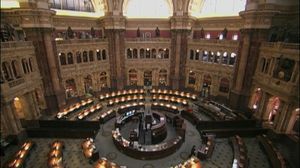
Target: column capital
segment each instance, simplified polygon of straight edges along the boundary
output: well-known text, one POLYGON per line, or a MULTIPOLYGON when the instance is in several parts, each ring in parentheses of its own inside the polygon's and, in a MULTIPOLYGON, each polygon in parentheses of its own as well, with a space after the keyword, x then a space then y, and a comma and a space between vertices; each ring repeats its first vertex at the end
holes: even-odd
POLYGON ((126 18, 123 16, 106 16, 102 18, 102 21, 104 24, 105 29, 120 29, 125 30, 126 28, 126 18))
POLYGON ((272 19, 278 12, 279 11, 267 10, 252 10, 248 11, 243 11, 238 14, 243 18, 244 22, 244 25, 243 29, 268 29, 271 27, 272 23, 272 19))
POLYGON ((2 13, 3 17, 7 22, 17 24, 21 26, 19 27, 26 28, 53 28, 53 16, 55 15, 56 11, 47 9, 37 8, 31 9, 33 8, 21 9, 22 8, 19 9, 1 10, 1 15, 2 13))
POLYGON ((193 27, 195 22, 195 18, 188 16, 174 16, 170 18, 171 28, 172 32, 174 29, 175 31, 178 30, 186 30, 191 31, 192 27, 193 27))

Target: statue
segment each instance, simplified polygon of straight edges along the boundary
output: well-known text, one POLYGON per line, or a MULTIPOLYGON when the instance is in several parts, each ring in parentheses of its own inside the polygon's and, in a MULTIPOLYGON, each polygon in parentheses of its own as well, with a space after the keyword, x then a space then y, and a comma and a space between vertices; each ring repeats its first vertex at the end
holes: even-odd
POLYGON ((95 31, 93 27, 91 27, 91 34, 92 38, 95 38, 96 34, 95 35, 95 31))
POLYGON ((204 38, 205 36, 203 26, 200 31, 200 38, 204 38))
POLYGON ((160 37, 160 31, 158 27, 157 27, 155 31, 156 37, 160 37))
POLYGON ((140 30, 138 26, 137 33, 137 37, 140 37, 140 30))
POLYGON ((225 27, 222 33, 223 37, 223 39, 226 39, 227 35, 227 31, 228 32, 226 28, 227 27, 225 27))
POLYGON ((15 34, 15 29, 10 25, 6 23, 3 25, 1 25, 1 40, 2 42, 7 41, 13 41, 15 39, 14 32, 15 34))
POLYGON ((70 26, 69 26, 67 30, 67 38, 69 39, 73 39, 74 37, 74 33, 70 26))

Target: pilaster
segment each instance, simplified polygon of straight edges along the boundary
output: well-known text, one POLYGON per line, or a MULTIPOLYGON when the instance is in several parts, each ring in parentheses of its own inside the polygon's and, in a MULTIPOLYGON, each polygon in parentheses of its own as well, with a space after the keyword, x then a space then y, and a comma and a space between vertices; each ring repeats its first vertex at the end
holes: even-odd
POLYGON ((233 81, 234 81, 232 89, 229 96, 230 100, 230 104, 234 109, 243 110, 248 110, 247 106, 249 101, 250 93, 251 91, 252 79, 255 73, 256 67, 258 60, 260 48, 261 43, 267 40, 268 30, 271 26, 271 20, 275 13, 274 11, 260 10, 256 9, 254 13, 251 9, 251 11, 244 11, 240 13, 240 14, 244 21, 244 26, 241 31, 242 37, 239 48, 238 53, 236 65, 234 71, 234 77, 233 81))
POLYGON ((170 71, 170 84, 173 89, 182 89, 185 87, 186 77, 186 71, 187 49, 187 45, 189 36, 194 20, 191 18, 187 16, 174 16, 170 19, 171 25, 171 46, 170 71))
POLYGON ((111 73, 110 76, 111 84, 111 88, 118 89, 123 89, 126 84, 125 60, 125 17, 121 16, 105 16, 103 20, 105 27, 105 33, 108 40, 109 46, 108 44, 110 69, 111 73))

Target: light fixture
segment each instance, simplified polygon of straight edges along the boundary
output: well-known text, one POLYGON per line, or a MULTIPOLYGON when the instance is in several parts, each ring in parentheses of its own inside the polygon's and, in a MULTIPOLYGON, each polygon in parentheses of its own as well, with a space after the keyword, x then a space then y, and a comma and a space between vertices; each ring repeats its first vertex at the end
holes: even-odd
POLYGON ((99 52, 99 49, 95 50, 98 52, 99 52))
POLYGON ((196 52, 198 53, 199 51, 197 48, 196 52))
POLYGON ((19 97, 15 97, 14 100, 15 101, 19 101, 19 97))

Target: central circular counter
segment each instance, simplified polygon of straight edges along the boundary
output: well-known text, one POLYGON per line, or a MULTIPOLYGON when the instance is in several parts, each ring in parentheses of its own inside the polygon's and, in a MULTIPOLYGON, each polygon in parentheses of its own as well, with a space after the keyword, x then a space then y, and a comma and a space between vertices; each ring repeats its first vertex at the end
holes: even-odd
POLYGON ((139 112, 135 110, 126 112, 122 115, 117 118, 116 117, 115 128, 112 132, 112 138, 114 143, 118 150, 129 156, 137 159, 146 160, 157 159, 165 157, 174 153, 180 148, 183 143, 185 139, 185 125, 181 122, 176 122, 181 124, 174 126, 175 131, 176 133, 174 137, 168 140, 163 141, 167 135, 166 122, 166 117, 162 113, 154 112, 151 113, 155 119, 159 122, 151 127, 151 134, 152 144, 140 144, 138 140, 126 139, 126 135, 122 136, 121 130, 123 125, 127 122, 131 120, 132 117, 136 116, 140 116, 144 112, 139 112))
POLYGON ((157 159, 168 156, 169 155, 173 153, 178 149, 179 149, 184 141, 183 137, 177 134, 177 136, 165 142, 159 144, 151 145, 142 145, 137 143, 131 144, 130 141, 129 141, 124 138, 123 138, 118 129, 112 131, 112 135, 113 141, 117 148, 119 150, 127 155, 137 159, 148 160, 153 159, 157 159))

